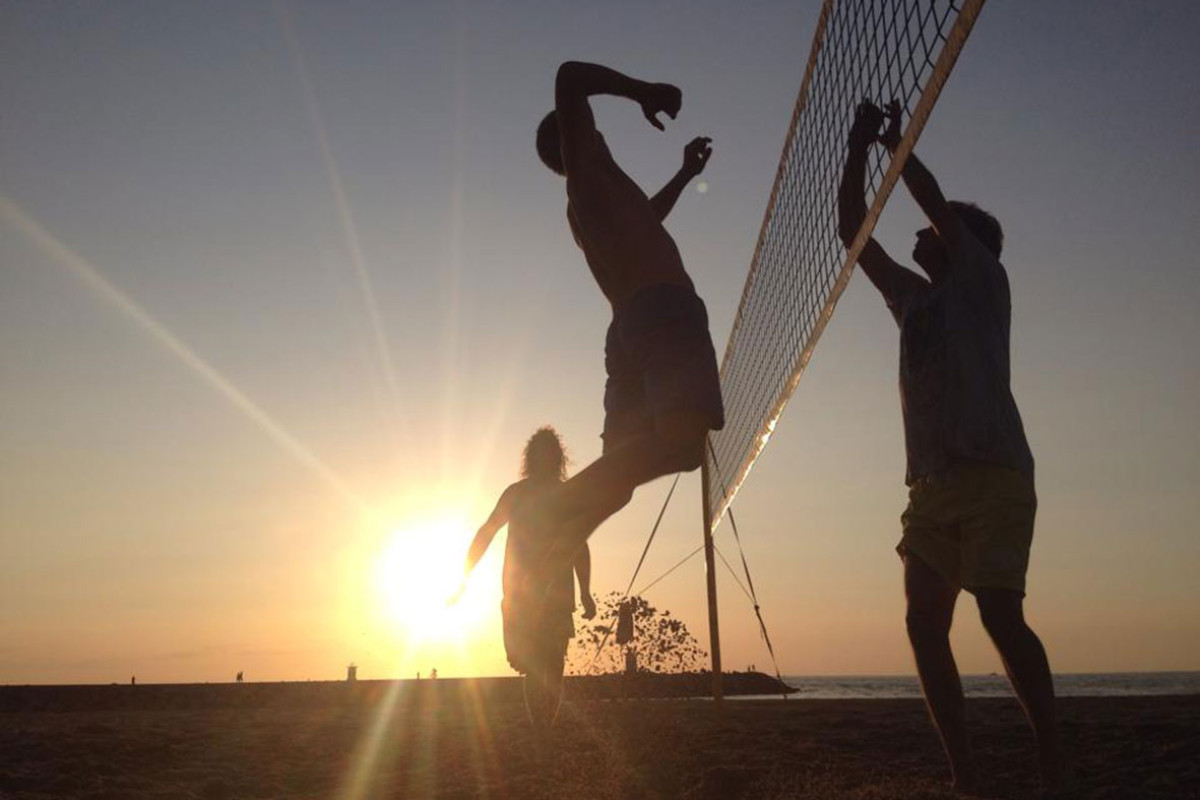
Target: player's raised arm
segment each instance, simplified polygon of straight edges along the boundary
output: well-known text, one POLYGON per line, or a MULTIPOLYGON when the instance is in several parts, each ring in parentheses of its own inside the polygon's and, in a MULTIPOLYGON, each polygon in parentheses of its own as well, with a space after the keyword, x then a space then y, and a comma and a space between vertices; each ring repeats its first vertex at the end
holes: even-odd
POLYGON ((595 123, 588 99, 595 95, 611 95, 627 98, 639 104, 649 123, 660 130, 664 127, 657 115, 664 112, 674 120, 681 106, 681 91, 670 84, 650 83, 632 78, 606 67, 582 62, 568 61, 560 66, 556 75, 555 94, 555 105, 561 141, 563 162, 567 172, 583 163, 595 142, 595 123))
MULTIPOLYGON (((864 102, 859 106, 849 136, 847 159, 839 188, 838 203, 838 223, 839 235, 847 249, 852 247, 854 240, 866 217, 866 206, 864 189, 867 157, 870 148, 877 139, 879 130, 884 120, 884 113, 872 103, 864 102)), ((857 261, 872 283, 883 295, 889 306, 895 305, 907 291, 915 287, 927 285, 922 277, 896 263, 874 239, 870 237, 859 255, 857 261)))
MULTIPOLYGON (((908 157, 902 172, 902 178, 911 195, 930 221, 945 246, 951 250, 958 246, 960 234, 959 221, 942 192, 936 179, 913 151, 908 157)), ((878 140, 893 154, 900 141, 900 124, 901 112, 898 100, 892 100, 883 115, 889 120, 887 128, 878 140)))
POLYGON ((685 147, 683 164, 677 174, 649 201, 660 222, 664 220, 673 208, 683 190, 690 181, 702 173, 712 153, 710 137, 696 137, 685 147))

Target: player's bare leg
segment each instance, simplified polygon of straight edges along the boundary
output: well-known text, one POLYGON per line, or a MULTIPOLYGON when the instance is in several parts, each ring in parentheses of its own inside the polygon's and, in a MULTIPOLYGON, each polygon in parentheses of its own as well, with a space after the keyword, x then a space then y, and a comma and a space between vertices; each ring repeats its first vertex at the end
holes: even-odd
POLYGON ((547 569, 569 562, 598 526, 628 503, 637 487, 665 475, 696 469, 702 461, 704 445, 709 428, 709 416, 701 412, 681 411, 657 421, 654 433, 631 437, 606 453, 563 485, 541 508, 528 510, 531 524, 551 526, 558 531, 557 542, 547 561, 547 569))
POLYGON ((557 717, 561 702, 566 644, 565 640, 560 646, 543 647, 533 660, 523 682, 523 688, 526 707, 530 720, 535 729, 543 732, 552 726, 557 717))
POLYGON ((1053 683, 1049 663, 1042 643, 1025 621, 1023 614, 1023 598, 1018 592, 1002 589, 980 589, 975 594, 984 626, 1000 654, 1013 688, 1025 711, 1038 743, 1040 768, 1046 788, 1052 791, 1060 789, 1063 782, 1063 762, 1057 729, 1053 683))
POLYGON ((951 767, 955 790, 966 794, 977 790, 978 779, 966 728, 965 701, 961 680, 950 646, 949 635, 958 589, 949 585, 935 570, 911 552, 904 559, 907 605, 906 624, 928 710, 940 737, 951 767))

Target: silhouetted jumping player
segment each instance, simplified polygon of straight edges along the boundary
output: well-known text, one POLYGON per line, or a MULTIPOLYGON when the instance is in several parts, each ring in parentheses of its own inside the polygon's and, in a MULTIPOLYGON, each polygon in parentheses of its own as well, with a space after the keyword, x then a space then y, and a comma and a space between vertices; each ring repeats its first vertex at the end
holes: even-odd
MULTIPOLYGON (((452 598, 452 602, 462 594, 466 579, 502 526, 509 525, 504 561, 502 611, 504 643, 509 664, 525 677, 524 685, 526 706, 534 726, 544 727, 554 722, 561 697, 564 661, 569 639, 574 636, 573 614, 575 599, 571 565, 551 573, 549 591, 541 583, 529 579, 529 574, 546 575, 542 562, 547 552, 545 532, 514 520, 513 509, 524 504, 540 502, 547 494, 560 486, 566 475, 564 451, 557 433, 548 426, 536 431, 525 446, 522 467, 522 480, 506 488, 488 519, 479 529, 468 550, 462 585, 452 598)), ((590 552, 586 544, 577 551, 573 567, 579 583, 580 601, 585 619, 592 619, 597 611, 590 590, 590 552)))
MULTIPOLYGON (((928 707, 949 759, 957 789, 968 793, 978 786, 966 729, 963 690, 948 638, 953 612, 961 588, 974 594, 983 624, 998 651, 1037 738, 1043 777, 1049 789, 1058 789, 1062 775, 1051 673, 1044 648, 1023 617, 1023 597, 1037 502, 1034 486, 1034 463, 1010 387, 1010 293, 1006 272, 999 260, 1004 236, 997 220, 973 204, 946 200, 933 176, 913 154, 901 173, 906 186, 932 225, 918 232, 912 257, 928 279, 894 262, 873 239, 868 240, 857 261, 882 296, 900 328, 900 386, 907 457, 908 506, 901 517, 903 532, 898 549, 904 564, 908 632, 928 707)), ((900 140, 900 108, 894 100, 885 112, 867 101, 858 108, 849 137, 849 154, 839 192, 839 234, 848 249, 865 217, 864 179, 868 150, 877 141, 894 151, 900 140)))
POLYGON ((564 564, 598 525, 629 502, 635 487, 670 473, 693 470, 701 464, 707 432, 723 427, 724 419, 715 354, 709 333, 706 308, 695 291, 675 243, 662 224, 688 182, 702 172, 711 154, 710 138, 698 137, 685 146, 682 169, 653 197, 648 197, 614 160, 596 125, 588 99, 595 95, 616 95, 636 102, 651 125, 661 130, 660 112, 674 119, 681 107, 681 91, 673 85, 639 81, 602 66, 569 61, 557 69, 554 110, 543 119, 537 131, 537 151, 548 168, 566 178, 567 216, 570 228, 599 287, 614 311, 605 344, 606 382, 602 456, 555 492, 542 507, 530 510, 530 524, 560 532, 551 561, 564 564))

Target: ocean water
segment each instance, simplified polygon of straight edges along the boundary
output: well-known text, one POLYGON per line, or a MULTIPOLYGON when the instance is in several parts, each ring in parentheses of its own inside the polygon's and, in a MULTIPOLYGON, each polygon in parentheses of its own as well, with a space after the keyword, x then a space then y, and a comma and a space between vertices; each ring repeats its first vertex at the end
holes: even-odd
MULTIPOLYGON (((1148 672, 1136 673, 1057 674, 1054 678, 1056 694, 1061 697, 1101 697, 1200 694, 1200 672, 1148 672)), ((921 688, 915 676, 785 676, 783 682, 798 689, 789 699, 855 699, 922 698, 921 688)), ((1012 697, 1012 691, 1005 675, 963 675, 964 692, 969 697, 1012 697)))

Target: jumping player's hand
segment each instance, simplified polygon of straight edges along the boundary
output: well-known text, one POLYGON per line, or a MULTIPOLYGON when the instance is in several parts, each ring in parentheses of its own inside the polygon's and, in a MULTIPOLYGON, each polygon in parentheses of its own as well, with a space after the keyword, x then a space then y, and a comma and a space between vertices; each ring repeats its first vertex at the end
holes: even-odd
POLYGON ((888 123, 884 132, 877 137, 877 141, 886 147, 889 151, 893 151, 899 144, 901 136, 900 126, 901 122, 902 110, 898 100, 892 99, 885 108, 883 114, 888 123))
POLYGON ((586 620, 591 620, 597 615, 597 609, 594 600, 590 593, 586 593, 581 596, 581 604, 583 608, 582 618, 586 620))
POLYGON ((849 136, 850 145, 864 146, 869 145, 879 139, 879 131, 885 117, 884 112, 877 106, 868 100, 864 99, 857 108, 853 124, 849 136))
POLYGON ((711 138, 707 137, 697 137, 685 146, 684 152, 683 169, 689 176, 694 177, 702 173, 712 153, 711 138))
POLYGON ((682 97, 681 90, 673 85, 661 83, 647 85, 640 102, 644 114, 649 123, 660 131, 665 129, 663 123, 656 117, 660 113, 664 113, 674 121, 681 107, 682 97))

